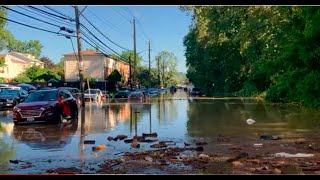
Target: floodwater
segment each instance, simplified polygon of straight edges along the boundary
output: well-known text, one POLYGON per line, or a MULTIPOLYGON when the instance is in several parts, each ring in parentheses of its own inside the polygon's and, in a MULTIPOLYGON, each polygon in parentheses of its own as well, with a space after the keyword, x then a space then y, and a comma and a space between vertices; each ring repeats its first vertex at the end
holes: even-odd
POLYGON ((317 111, 289 105, 275 105, 255 100, 237 98, 207 99, 188 98, 183 91, 178 90, 175 94, 165 93, 147 102, 141 103, 87 103, 84 111, 80 111, 78 120, 73 121, 60 125, 26 125, 14 126, 12 120, 12 111, 0 111, 0 173, 37 173, 44 169, 49 169, 55 167, 69 167, 91 163, 93 167, 99 162, 121 156, 125 152, 131 152, 149 150, 152 143, 142 143, 139 149, 134 148, 122 141, 106 140, 110 136, 114 137, 120 134, 127 135, 129 139, 136 135, 141 136, 142 133, 157 133, 157 140, 169 140, 175 142, 175 146, 184 146, 184 142, 190 143, 194 140, 203 140, 208 142, 207 151, 213 151, 217 150, 215 141, 218 136, 225 136, 243 141, 247 139, 256 139, 262 134, 268 134, 286 137, 293 135, 312 135, 320 130, 320 113, 317 111), (93 152, 92 146, 105 144, 107 148, 103 151, 93 152), (255 123, 249 126, 246 122, 248 118, 255 119, 255 123), (85 140, 94 140, 96 144, 85 144, 85 140), (9 160, 18 160, 19 165, 9 160))

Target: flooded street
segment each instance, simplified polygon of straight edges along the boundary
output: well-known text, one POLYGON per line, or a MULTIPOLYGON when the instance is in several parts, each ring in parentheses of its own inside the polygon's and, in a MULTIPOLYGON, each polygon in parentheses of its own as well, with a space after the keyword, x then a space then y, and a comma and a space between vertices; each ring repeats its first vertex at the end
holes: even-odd
MULTIPOLYGON (((157 133, 157 140, 174 142, 168 147, 185 147, 186 143, 191 144, 195 141, 202 141, 208 143, 204 147, 204 153, 224 154, 241 145, 251 147, 256 143, 268 144, 276 141, 264 141, 258 138, 266 134, 280 137, 289 140, 293 138, 312 140, 315 145, 319 145, 320 113, 316 111, 295 106, 283 105, 272 105, 255 100, 235 98, 231 99, 206 99, 188 98, 184 91, 178 91, 174 94, 167 93, 143 103, 87 103, 85 109, 79 113, 79 119, 60 125, 42 125, 38 124, 14 126, 11 111, 0 111, 0 173, 21 173, 25 174, 32 173, 45 173, 47 169, 61 167, 81 167, 84 163, 87 167, 84 171, 88 173, 96 172, 97 165, 103 161, 117 158, 128 152, 141 152, 145 150, 155 150, 149 146, 157 142, 140 142, 140 148, 131 148, 130 143, 126 143, 122 140, 108 140, 108 136, 127 135, 130 140, 136 135, 140 136, 144 133, 157 133), (93 151, 92 146, 106 144, 106 149, 102 151, 93 151), (256 121, 251 126, 245 121, 250 118, 256 121), (93 140, 94 144, 84 142, 88 140, 93 140)), ((252 148, 252 154, 260 152, 256 148, 252 148)), ((265 146, 265 151, 272 152, 272 150, 265 146)), ((283 150, 289 151, 294 149, 287 148, 283 150)))

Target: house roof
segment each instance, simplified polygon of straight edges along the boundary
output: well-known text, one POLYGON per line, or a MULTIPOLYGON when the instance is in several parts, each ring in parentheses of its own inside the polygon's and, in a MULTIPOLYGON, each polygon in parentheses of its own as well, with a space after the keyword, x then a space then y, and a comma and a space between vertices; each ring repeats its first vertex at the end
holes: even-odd
MULTIPOLYGON (((86 56, 95 55, 104 55, 106 57, 113 59, 117 61, 119 61, 126 64, 130 64, 129 63, 124 61, 120 59, 116 59, 111 57, 111 56, 98 52, 94 50, 85 50, 81 51, 81 54, 86 56)), ((73 51, 72 53, 67 53, 63 55, 67 56, 74 56, 75 54, 73 51)), ((77 52, 76 53, 77 55, 77 52)))
POLYGON ((9 54, 15 57, 19 57, 18 58, 23 60, 27 62, 37 62, 41 64, 45 64, 43 62, 37 59, 33 56, 29 54, 20 53, 18 52, 10 52, 9 54))
POLYGON ((37 59, 33 56, 29 54, 25 54, 17 52, 10 52, 7 54, 0 54, 0 57, 6 57, 4 56, 9 55, 11 58, 11 60, 16 61, 22 63, 36 62, 41 64, 45 64, 44 63, 37 59))
MULTIPOLYGON (((80 54, 85 55, 103 55, 103 54, 94 50, 84 50, 80 52, 82 53, 80 54)), ((64 54, 65 55, 74 56, 75 54, 76 53, 73 52, 64 54)), ((78 52, 76 52, 77 55, 78 52)))

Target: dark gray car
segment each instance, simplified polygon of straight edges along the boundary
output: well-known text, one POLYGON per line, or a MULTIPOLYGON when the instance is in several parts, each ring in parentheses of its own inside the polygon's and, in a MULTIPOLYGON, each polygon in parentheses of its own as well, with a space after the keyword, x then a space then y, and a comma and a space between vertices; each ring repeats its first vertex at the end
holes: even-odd
POLYGON ((28 96, 27 92, 21 89, 3 89, 0 93, 0 107, 13 107, 23 101, 28 96))

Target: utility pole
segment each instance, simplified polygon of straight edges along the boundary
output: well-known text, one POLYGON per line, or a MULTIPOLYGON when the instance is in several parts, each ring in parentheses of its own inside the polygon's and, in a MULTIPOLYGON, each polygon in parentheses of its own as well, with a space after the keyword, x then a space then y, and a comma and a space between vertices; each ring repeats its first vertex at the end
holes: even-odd
POLYGON ((165 63, 163 59, 162 68, 163 71, 162 76, 162 86, 165 86, 165 63))
POLYGON ((158 73, 158 80, 159 86, 161 86, 160 73, 160 59, 161 58, 157 57, 157 61, 158 73))
POLYGON ((130 88, 131 92, 132 90, 132 78, 131 65, 132 67, 131 62, 131 56, 129 56, 129 76, 130 88))
POLYGON ((137 84, 136 79, 136 72, 137 74, 136 70, 137 62, 136 55, 137 57, 136 52, 136 35, 135 22, 135 18, 133 18, 133 33, 134 49, 134 74, 133 72, 134 80, 134 84, 136 89, 136 82, 137 84))
POLYGON ((151 66, 150 55, 151 51, 150 44, 150 39, 149 42, 149 46, 148 50, 149 50, 148 56, 149 60, 149 88, 151 88, 151 66))
POLYGON ((75 5, 74 7, 75 11, 76 25, 77 38, 78 50, 78 60, 79 74, 80 84, 81 102, 81 106, 83 107, 85 106, 84 95, 84 91, 83 74, 82 63, 81 46, 81 42, 80 25, 80 21, 79 16, 80 16, 78 8, 79 7, 75 5))

